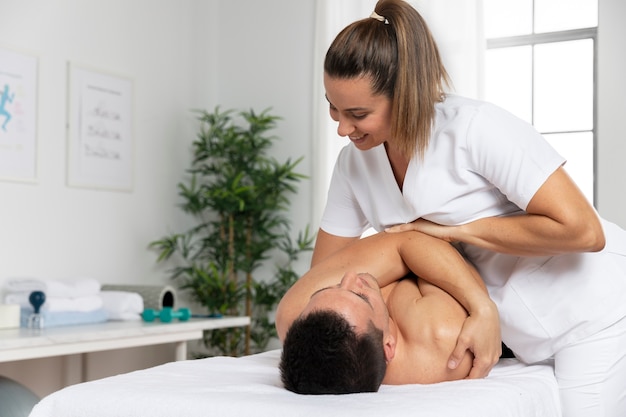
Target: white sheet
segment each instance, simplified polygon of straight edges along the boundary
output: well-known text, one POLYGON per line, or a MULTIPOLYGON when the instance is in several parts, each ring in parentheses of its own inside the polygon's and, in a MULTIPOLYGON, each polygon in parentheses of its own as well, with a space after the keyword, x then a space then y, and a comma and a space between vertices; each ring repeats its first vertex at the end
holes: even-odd
POLYGON ((277 366, 281 350, 274 350, 241 358, 219 357, 170 363, 152 368, 67 387, 44 398, 33 410, 29 417, 168 417, 177 416, 194 417, 251 416, 255 417, 334 416, 380 417, 384 416, 437 417, 560 417, 558 390, 551 365, 524 366, 514 359, 501 360, 487 379, 457 381, 428 385, 382 386, 378 393, 370 393, 330 396, 307 396, 291 393, 282 387, 277 366))

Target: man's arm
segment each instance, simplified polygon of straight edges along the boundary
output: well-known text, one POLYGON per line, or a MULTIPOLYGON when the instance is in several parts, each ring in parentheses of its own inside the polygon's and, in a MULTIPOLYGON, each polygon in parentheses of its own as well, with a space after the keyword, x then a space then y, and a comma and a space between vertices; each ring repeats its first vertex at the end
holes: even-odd
MULTIPOLYGON (((389 234, 381 233, 351 243, 316 264, 293 285, 282 298, 278 306, 276 314, 276 327, 279 339, 283 340, 292 322, 297 318, 309 301, 313 293, 319 289, 338 284, 345 273, 349 271, 360 273, 369 273, 376 278, 381 288, 405 276, 408 269, 402 260, 397 249, 397 243, 403 239, 404 233, 398 234, 389 234)), ((427 235, 419 233, 414 234, 428 240, 435 239, 427 235)))
POLYGON ((494 303, 490 299, 476 271, 449 243, 419 232, 411 231, 403 233, 380 233, 354 242, 320 262, 295 283, 279 303, 276 316, 276 326, 279 338, 283 340, 290 325, 299 315, 315 291, 338 283, 345 272, 349 271, 369 273, 377 279, 381 288, 400 279, 410 272, 446 291, 460 303, 470 316, 465 322, 454 351, 450 358, 450 368, 454 369, 461 361, 467 350, 473 351, 475 357, 474 364, 470 377, 485 377, 498 359, 501 352, 501 345, 498 313, 494 303))
POLYGON ((318 263, 325 259, 332 254, 344 248, 355 241, 359 240, 359 237, 342 237, 329 234, 320 228, 318 231, 314 249, 311 261, 311 267, 315 266, 318 263))
POLYGON ((459 365, 468 350, 474 354, 474 362, 469 378, 481 378, 486 376, 498 360, 501 354, 501 342, 499 314, 495 305, 490 298, 483 282, 475 268, 468 262, 448 243, 440 239, 428 242, 428 251, 419 250, 424 242, 416 241, 412 235, 405 235, 405 240, 399 245, 399 253, 406 264, 416 275, 440 288, 449 294, 465 308, 469 316, 465 321, 457 341, 456 346, 449 359, 449 366, 452 370, 459 365))
POLYGON ((448 368, 448 360, 456 345, 459 334, 467 317, 467 312, 458 302, 446 292, 424 280, 413 277, 401 281, 392 291, 388 299, 390 314, 394 319, 402 341, 402 348, 397 350, 394 359, 389 363, 385 383, 389 384, 434 383, 451 380, 464 379, 469 375, 474 357, 468 350, 455 369, 448 368))
POLYGON ((474 268, 448 243, 419 232, 410 231, 405 233, 380 233, 356 241, 328 257, 314 266, 290 288, 279 304, 277 312, 277 328, 281 340, 287 329, 304 308, 315 291, 338 283, 345 272, 369 273, 376 278, 381 288, 400 279, 410 272, 446 291, 459 301, 470 314, 474 312, 490 302, 483 283, 474 268))

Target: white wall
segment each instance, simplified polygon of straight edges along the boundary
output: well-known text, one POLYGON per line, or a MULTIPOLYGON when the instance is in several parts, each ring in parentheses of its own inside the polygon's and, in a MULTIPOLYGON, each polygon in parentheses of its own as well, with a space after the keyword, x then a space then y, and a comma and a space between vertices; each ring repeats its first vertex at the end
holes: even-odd
MULTIPOLYGON (((219 2, 146 0, 76 1, 68 0, 40 1, 0 0, 0 46, 38 57, 38 105, 37 109, 38 179, 35 184, 0 182, 0 281, 11 276, 33 276, 54 278, 92 276, 103 282, 160 283, 168 279, 163 269, 155 266, 155 255, 147 250, 147 243, 173 230, 179 230, 187 221, 176 207, 176 185, 189 161, 189 144, 195 135, 195 123, 188 109, 216 105, 217 98, 213 91, 218 76, 214 60, 216 16, 210 12, 219 2), (66 187, 66 131, 67 65, 69 61, 131 77, 134 82, 134 186, 131 193, 72 188, 66 187)), ((41 396, 57 388, 63 379, 63 362, 60 358, 0 364, 0 373, 25 382, 41 396)), ((172 359, 171 346, 149 351, 129 350, 119 354, 115 362, 103 361, 99 376, 133 367, 147 366, 172 359)))
POLYGON ((176 185, 189 160, 189 144, 194 137, 195 127, 189 108, 215 105, 217 98, 210 89, 217 75, 214 62, 207 63, 206 58, 213 56, 211 38, 200 24, 214 27, 215 16, 207 12, 209 3, 193 0, 176 2, 143 0, 83 1, 71 0, 37 1, 1 0, 0 5, 0 41, 4 47, 31 53, 38 57, 39 81, 37 134, 38 138, 38 180, 36 184, 0 182, 0 228, 2 235, 0 242, 0 279, 10 276, 30 275, 55 278, 89 275, 105 282, 153 282, 163 280, 163 274, 154 268, 155 255, 146 249, 147 244, 184 222, 176 206, 176 185), (69 61, 132 77, 134 82, 134 187, 131 193, 66 187, 66 68, 69 61))
MULTIPOLYGON (((221 0, 218 19, 219 25, 217 48, 217 72, 219 81, 216 87, 215 94, 223 108, 230 108, 262 110, 271 106, 273 114, 283 117, 274 133, 281 139, 275 144, 274 155, 280 161, 305 157, 296 170, 310 177, 312 171, 311 154, 315 141, 312 137, 312 99, 314 0, 299 1, 279 0, 221 0)), ((299 193, 292 198, 292 228, 294 232, 301 230, 314 221, 311 217, 311 185, 309 179, 299 183, 299 193)), ((308 265, 308 260, 302 265, 308 265)))
MULTIPOLYGON (((145 248, 151 240, 182 229, 189 223, 177 207, 176 186, 189 162, 189 147, 197 128, 189 109, 196 108, 271 108, 284 119, 275 133, 282 138, 276 151, 277 159, 306 155, 299 171, 310 176, 313 171, 309 155, 316 142, 312 134, 312 82, 314 1, 270 0, 108 0, 0 0, 0 46, 33 53, 39 58, 38 154, 38 184, 0 182, 0 279, 18 274, 54 277, 90 275, 104 282, 157 283, 169 281, 165 269, 155 265, 155 255, 145 248), (133 191, 126 193, 69 188, 65 184, 66 154, 66 67, 68 60, 131 76, 134 80, 135 183, 133 191)), ((623 119, 626 108, 626 67, 622 39, 626 38, 625 28, 620 24, 626 16, 622 0, 600 0, 599 71, 598 207, 602 214, 626 227, 626 201, 622 189, 625 147, 623 119)), ((161 349, 133 349, 89 356, 90 379, 171 359, 170 347, 161 349)), ((0 373, 25 382, 41 396, 60 387, 63 361, 52 359, 0 364, 0 373)), ((312 186, 305 180, 292 204, 293 231, 301 230, 306 224, 318 224, 311 214, 312 186)))

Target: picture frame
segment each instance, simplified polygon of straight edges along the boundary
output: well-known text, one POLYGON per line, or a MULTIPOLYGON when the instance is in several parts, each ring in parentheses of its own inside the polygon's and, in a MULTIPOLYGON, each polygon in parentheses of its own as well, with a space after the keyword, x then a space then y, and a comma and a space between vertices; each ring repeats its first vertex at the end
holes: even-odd
POLYGON ((132 191, 133 185, 133 81, 128 77, 94 69, 78 64, 69 62, 68 67, 68 157, 67 186, 120 191, 132 191))
POLYGON ((0 180, 31 182, 37 182, 37 130, 38 58, 35 56, 0 47, 0 180))

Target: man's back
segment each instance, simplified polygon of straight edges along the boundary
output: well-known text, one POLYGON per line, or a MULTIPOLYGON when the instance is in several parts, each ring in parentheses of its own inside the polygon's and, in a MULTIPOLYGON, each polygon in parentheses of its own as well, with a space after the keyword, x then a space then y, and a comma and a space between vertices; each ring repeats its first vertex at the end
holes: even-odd
POLYGON ((448 369, 447 362, 456 344, 458 336, 467 314, 463 307, 447 293, 427 282, 413 278, 407 278, 383 288, 390 316, 398 329, 397 344, 395 356, 389 363, 383 384, 432 383, 465 378, 469 374, 473 358, 468 352, 459 366, 453 370, 448 369))

